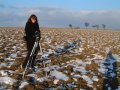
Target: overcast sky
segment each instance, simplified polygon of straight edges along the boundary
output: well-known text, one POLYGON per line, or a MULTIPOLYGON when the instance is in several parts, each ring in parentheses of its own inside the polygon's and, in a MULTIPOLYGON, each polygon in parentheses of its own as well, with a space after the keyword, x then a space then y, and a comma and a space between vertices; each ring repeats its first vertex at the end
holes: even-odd
POLYGON ((76 27, 78 26, 83 28, 85 22, 89 22, 90 24, 89 28, 90 27, 93 25, 97 24, 101 26, 101 24, 105 24, 108 28, 119 29, 120 29, 120 0, 0 0, 0 26, 22 26, 24 27, 27 20, 31 14, 36 14, 39 20, 39 23, 41 27, 68 27, 69 24, 71 24, 76 27))

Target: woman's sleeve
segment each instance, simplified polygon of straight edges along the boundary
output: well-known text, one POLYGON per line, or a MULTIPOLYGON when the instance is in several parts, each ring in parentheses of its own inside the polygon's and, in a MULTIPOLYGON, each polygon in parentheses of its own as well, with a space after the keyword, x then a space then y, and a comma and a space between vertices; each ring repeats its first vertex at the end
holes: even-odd
POLYGON ((28 25, 26 23, 25 28, 25 36, 23 36, 23 38, 26 42, 28 39, 28 27, 27 29, 28 25))
POLYGON ((41 32, 38 24, 37 27, 38 29, 37 30, 39 33, 39 38, 41 38, 41 32))
POLYGON ((25 30, 26 37, 27 36, 29 36, 28 27, 28 23, 26 23, 25 30))

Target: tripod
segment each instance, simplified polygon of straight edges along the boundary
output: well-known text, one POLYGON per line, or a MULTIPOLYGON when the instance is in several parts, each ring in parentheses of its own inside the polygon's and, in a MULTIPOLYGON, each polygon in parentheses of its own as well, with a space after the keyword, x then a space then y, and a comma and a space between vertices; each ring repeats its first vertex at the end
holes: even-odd
MULTIPOLYGON (((23 72, 22 79, 24 79, 25 73, 30 63, 30 66, 33 58, 33 56, 37 47, 39 43, 39 35, 37 31, 36 34, 37 32, 35 42, 31 52, 29 58, 29 59, 26 66, 24 71, 23 72)), ((41 48, 41 46, 40 44, 40 50, 41 48)), ((41 50, 41 54, 42 54, 42 50, 41 50)))

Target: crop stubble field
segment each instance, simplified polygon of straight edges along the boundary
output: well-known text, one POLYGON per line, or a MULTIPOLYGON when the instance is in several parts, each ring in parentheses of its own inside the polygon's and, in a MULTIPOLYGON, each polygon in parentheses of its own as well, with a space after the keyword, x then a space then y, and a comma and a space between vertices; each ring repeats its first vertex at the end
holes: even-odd
MULTIPOLYGON (((48 55, 55 52, 57 50, 65 47, 71 43, 76 41, 79 40, 74 48, 70 49, 63 53, 62 53, 56 57, 52 56, 48 58, 51 60, 51 63, 46 65, 46 67, 45 68, 43 64, 37 64, 37 72, 32 73, 25 76, 26 84, 24 82, 20 82, 19 88, 25 90, 41 90, 47 88, 53 88, 59 90, 63 88, 65 88, 69 90, 73 90, 73 88, 76 90, 84 89, 87 90, 101 90, 105 87, 103 86, 105 85, 110 88, 107 84, 105 80, 110 77, 110 78, 114 78, 114 81, 110 81, 115 83, 112 87, 116 87, 116 84, 120 89, 120 84, 119 86, 120 80, 120 31, 108 30, 104 30, 80 29, 58 28, 41 28, 41 39, 40 41, 42 49, 44 55, 42 56, 48 55), (34 76, 36 81, 34 85, 32 85, 26 81, 29 81, 29 76, 34 76), (110 68, 113 72, 108 73, 110 68), (112 65, 108 65, 108 63, 110 64, 112 65)), ((19 79, 19 75, 18 74, 23 72, 23 71, 20 67, 26 56, 27 51, 26 50, 26 44, 24 40, 23 41, 24 32, 24 28, 0 28, 0 81, 1 79, 0 83, 1 87, 4 83, 4 88, 16 89, 17 88, 16 84, 19 79), (3 78, 8 78, 6 83, 3 78)), ((37 57, 38 59, 41 57, 40 52, 39 53, 37 57)))

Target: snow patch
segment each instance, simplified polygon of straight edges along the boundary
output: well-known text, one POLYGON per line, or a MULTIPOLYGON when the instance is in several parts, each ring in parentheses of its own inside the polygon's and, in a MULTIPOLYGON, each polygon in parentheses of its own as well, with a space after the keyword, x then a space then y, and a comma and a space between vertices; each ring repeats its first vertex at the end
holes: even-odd
POLYGON ((26 82, 22 82, 22 83, 19 88, 21 89, 27 85, 29 84, 26 82))
POLYGON ((89 85, 93 84, 93 81, 90 79, 91 78, 85 75, 83 75, 82 78, 87 81, 89 85))
POLYGON ((61 72, 54 70, 55 71, 51 71, 50 74, 51 76, 55 76, 56 78, 62 80, 66 80, 64 81, 68 80, 68 77, 61 72))
POLYGON ((9 77, 0 77, 0 83, 8 84, 9 85, 13 85, 16 81, 16 80, 9 77))

